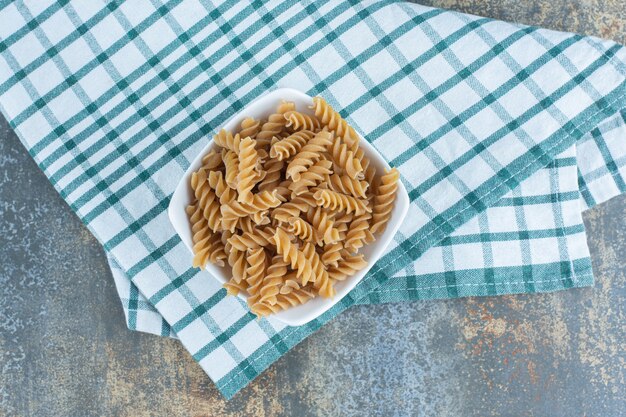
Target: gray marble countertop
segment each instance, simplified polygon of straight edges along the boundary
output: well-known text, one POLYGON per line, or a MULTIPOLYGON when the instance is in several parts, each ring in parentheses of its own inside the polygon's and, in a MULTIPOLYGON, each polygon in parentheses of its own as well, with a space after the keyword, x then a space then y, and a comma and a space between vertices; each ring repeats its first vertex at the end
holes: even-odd
MULTIPOLYGON (((4 120, 0 118, 0 416, 82 416, 205 415, 306 416, 352 415, 505 416, 512 415, 561 416, 617 416, 626 413, 625 363, 626 340, 624 307, 626 303, 626 196, 621 196, 584 213, 596 279, 596 287, 549 294, 405 303, 351 308, 291 351, 229 402, 224 401, 208 378, 177 341, 128 331, 103 251, 41 173, 4 120)), ((426 3, 505 20, 606 37, 626 44, 626 6, 623 0, 566 0, 500 1, 443 0, 426 3)))

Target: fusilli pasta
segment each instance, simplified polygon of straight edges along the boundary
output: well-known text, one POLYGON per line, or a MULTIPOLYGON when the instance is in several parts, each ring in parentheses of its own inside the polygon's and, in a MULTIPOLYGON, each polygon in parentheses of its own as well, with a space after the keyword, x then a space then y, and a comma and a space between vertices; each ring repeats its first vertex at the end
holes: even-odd
POLYGON ((259 178, 259 165, 258 154, 255 148, 255 141, 249 137, 247 137, 240 141, 239 150, 239 162, 236 188, 238 194, 237 201, 243 203, 252 203, 253 198, 252 191, 259 178))
POLYGON ((251 312, 260 317, 302 304, 317 296, 332 297, 336 294, 335 283, 345 280, 368 265, 360 249, 376 240, 374 234, 383 232, 390 218, 398 186, 399 172, 394 169, 380 176, 359 144, 359 134, 321 97, 315 97, 312 108, 314 115, 296 110, 294 103, 281 101, 276 111, 264 121, 249 117, 242 120, 238 133, 221 130, 214 135, 214 147, 202 157, 201 166, 191 175, 190 185, 193 200, 187 209, 192 234, 193 266, 203 268, 209 262, 231 269, 231 278, 223 285, 229 295, 245 294, 251 312))
POLYGON ((219 146, 237 153, 239 152, 239 143, 241 139, 238 133, 234 135, 226 130, 222 129, 214 136, 214 142, 219 146))
POLYGON ((270 306, 276 303, 276 297, 279 293, 281 285, 287 272, 288 262, 283 260, 281 256, 277 255, 272 258, 269 268, 268 267, 259 290, 257 293, 250 294, 248 302, 253 313, 262 316, 267 314, 262 314, 262 312, 270 306))
POLYGON ((292 269, 296 270, 297 274, 297 277, 301 279, 301 285, 306 285, 311 279, 313 272, 311 261, 296 245, 292 243, 287 233, 283 229, 278 228, 274 236, 274 241, 277 254, 282 255, 284 261, 289 262, 292 269))
POLYGON ((329 268, 328 273, 330 279, 337 281, 342 281, 356 272, 364 268, 368 265, 362 254, 347 254, 338 262, 338 266, 336 267, 329 268))
POLYGON ((295 110, 295 104, 291 102, 283 102, 277 107, 277 112, 269 116, 267 122, 263 124, 260 131, 257 135, 257 147, 266 147, 270 145, 272 138, 281 134, 287 123, 285 116, 286 113, 295 110))
POLYGON ((320 189, 315 192, 314 197, 318 206, 319 205, 332 211, 338 211, 345 210, 347 214, 354 212, 357 216, 365 212, 371 212, 371 210, 364 201, 341 193, 326 189, 320 189))
POLYGON ((241 130, 238 132, 241 138, 249 137, 255 140, 257 135, 261 129, 261 125, 260 121, 253 119, 255 118, 247 117, 241 123, 241 130))
POLYGON ((340 137, 335 137, 332 146, 331 153, 334 163, 349 176, 354 179, 361 180, 364 178, 363 168, 359 159, 354 156, 354 154, 342 140, 340 137))
POLYGON ((300 130, 306 130, 315 131, 320 128, 320 123, 318 119, 314 116, 299 112, 294 110, 284 113, 284 117, 286 120, 286 126, 291 129, 295 131, 300 130))
POLYGON ((357 198, 367 198, 366 194, 369 184, 367 181, 360 181, 353 178, 347 175, 331 174, 328 180, 328 183, 333 191, 340 192, 344 194, 351 195, 357 198))
POLYGON ((222 156, 225 167, 225 180, 227 184, 231 189, 236 190, 237 188, 237 178, 239 171, 239 160, 238 156, 233 150, 228 150, 222 149, 222 156))
POLYGON ((260 247, 266 247, 273 244, 273 237, 275 233, 275 228, 268 226, 245 232, 241 235, 235 234, 227 240, 235 250, 236 249, 242 251, 249 249, 256 249, 260 247))
POLYGON ((209 185, 215 192, 215 193, 219 199, 221 205, 227 204, 236 199, 236 191, 229 187, 225 180, 224 175, 221 171, 211 171, 209 174, 208 181, 209 185))
POLYGON ((246 280, 248 285, 247 292, 250 294, 257 294, 261 289, 264 278, 266 274, 266 270, 267 266, 266 261, 266 251, 261 247, 254 249, 250 249, 247 251, 247 255, 248 266, 246 270, 246 280))
POLYGON ((332 144, 332 133, 325 131, 320 131, 302 147, 302 149, 295 155, 293 160, 287 165, 286 175, 294 181, 299 181, 302 173, 308 170, 316 161, 320 159, 326 148, 332 144))
MULTIPOLYGON (((263 169, 265 173, 265 177, 258 185, 259 191, 270 191, 276 189, 282 181, 282 170, 284 166, 284 162, 274 159, 269 159, 264 163, 263 169)), ((282 194, 279 195, 282 197, 282 194)))
POLYGON ((354 151, 358 145, 359 137, 355 130, 321 97, 313 97, 313 108, 315 115, 322 125, 328 127, 328 129, 334 131, 336 135, 344 139, 352 151, 354 151))
POLYGON ((314 208, 316 209, 310 208, 307 214, 308 221, 312 224, 318 237, 317 245, 322 245, 322 243, 329 244, 335 243, 340 239, 339 232, 333 225, 328 212, 324 211, 321 207, 314 208))
POLYGON ((316 242, 317 240, 316 232, 311 225, 303 219, 299 217, 291 217, 288 222, 290 226, 288 230, 290 232, 302 239, 303 241, 312 242, 316 242))
POLYGON ((393 168, 382 176, 376 192, 372 218, 373 222, 371 228, 372 233, 383 232, 390 217, 393 206, 398 185, 399 173, 397 169, 393 168))
POLYGON ((280 161, 286 160, 300 151, 303 146, 312 138, 316 135, 314 132, 307 130, 302 130, 294 133, 281 140, 279 140, 272 144, 269 156, 280 161))
POLYGON ((292 183, 289 188, 292 192, 294 197, 308 192, 310 187, 314 187, 324 181, 332 172, 331 168, 332 166, 332 162, 324 159, 318 161, 314 164, 305 172, 300 175, 300 179, 292 183))

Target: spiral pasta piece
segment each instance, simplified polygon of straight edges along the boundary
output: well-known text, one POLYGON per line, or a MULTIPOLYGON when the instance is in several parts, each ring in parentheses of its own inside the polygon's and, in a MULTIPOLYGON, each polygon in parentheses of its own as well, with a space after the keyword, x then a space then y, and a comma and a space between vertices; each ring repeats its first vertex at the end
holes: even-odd
POLYGON ((292 292, 301 288, 299 281, 297 277, 297 272, 291 271, 286 275, 283 283, 279 291, 280 294, 288 294, 292 292))
MULTIPOLYGON (((329 277, 328 272, 315 249, 314 245, 310 243, 306 243, 303 249, 303 254, 309 262, 313 271, 312 276, 313 285, 320 295, 327 298, 335 295, 335 290, 329 277)), ((306 285, 306 282, 302 280, 302 285, 306 285)))
POLYGON ((332 162, 327 160, 319 160, 314 164, 305 172, 302 173, 299 180, 292 183, 288 188, 293 192, 293 196, 297 196, 308 192, 310 187, 314 187, 326 179, 331 173, 332 162))
POLYGON ((208 261, 218 264, 219 266, 223 266, 226 255, 219 235, 213 233, 208 226, 207 221, 203 215, 203 211, 197 203, 187 207, 186 211, 192 226, 192 237, 194 257, 193 260, 193 266, 203 268, 208 261))
POLYGON ((226 246, 228 244, 228 240, 232 237, 234 233, 229 231, 221 231, 220 235, 222 244, 226 246))
POLYGON ((227 257, 225 250, 225 245, 221 241, 219 234, 214 234, 210 240, 210 246, 208 256, 208 261, 221 267, 225 265, 224 261, 227 257))
POLYGON ((372 233, 383 232, 390 218, 395 199, 395 195, 398 187, 399 173, 397 169, 393 168, 382 176, 376 191, 376 195, 374 201, 374 205, 372 219, 372 225, 371 229, 372 233))
POLYGON ((298 305, 303 304, 315 296, 315 291, 308 287, 296 289, 286 294, 279 294, 275 296, 274 304, 264 303, 255 305, 255 309, 251 311, 261 317, 263 317, 298 305))
POLYGON ((312 193, 307 193, 298 196, 290 201, 281 205, 273 210, 272 216, 279 221, 286 223, 292 217, 299 217, 300 213, 308 211, 311 208, 316 206, 316 201, 312 193))
POLYGON ((263 317, 298 305, 303 304, 315 296, 315 293, 313 289, 308 287, 298 288, 284 294, 280 293, 273 298, 273 303, 258 303, 252 311, 260 317, 263 317))
POLYGON ((275 189, 277 195, 280 200, 285 202, 290 198, 291 194, 291 190, 289 188, 293 181, 289 180, 284 180, 279 183, 275 189))
POLYGON ((300 151, 303 146, 311 139, 315 136, 314 132, 307 130, 301 130, 294 133, 281 140, 279 140, 272 144, 269 155, 272 158, 278 159, 280 161, 286 160, 300 151))
POLYGON ((227 184, 231 189, 236 190, 237 186, 237 178, 239 171, 239 159, 237 154, 233 151, 224 149, 222 152, 222 157, 225 167, 225 180, 227 184))
POLYGON ((346 250, 357 251, 363 246, 370 235, 368 233, 370 226, 370 220, 372 217, 371 213, 365 212, 354 219, 351 223, 347 231, 345 243, 346 250))
POLYGON ((248 294, 251 295, 258 294, 260 290, 266 273, 267 266, 266 251, 261 247, 254 249, 249 249, 247 252, 247 258, 248 266, 246 270, 246 280, 249 286, 247 289, 248 294))
POLYGON ((259 226, 263 225, 267 225, 270 224, 271 220, 269 218, 269 210, 262 210, 254 213, 250 214, 250 216, 255 225, 259 226))
POLYGON ((334 226, 340 230, 346 230, 346 232, 348 228, 348 224, 353 221, 355 216, 354 213, 339 212, 334 214, 333 218, 334 226))
POLYGON ((238 194, 237 201, 243 203, 251 203, 253 199, 252 190, 256 184, 260 175, 258 154, 255 148, 255 141, 248 137, 240 141, 238 171, 236 188, 238 194))
POLYGON ((249 137, 255 139, 257 135, 261 129, 261 122, 251 117, 247 117, 241 122, 240 126, 241 128, 239 132, 238 132, 241 138, 249 137))
POLYGON ((241 203, 237 201, 232 201, 231 203, 221 206, 220 209, 222 217, 222 225, 223 229, 233 231, 236 226, 237 219, 243 217, 276 207, 281 203, 275 193, 271 193, 267 191, 260 192, 262 193, 254 195, 251 203, 241 203))
POLYGON ((360 181, 353 178, 347 175, 332 174, 329 177, 328 183, 333 191, 340 192, 344 194, 351 195, 357 198, 366 198, 366 191, 370 184, 366 181, 360 181))
POLYGON ((203 156, 201 169, 203 169, 207 171, 211 171, 221 169, 224 167, 223 161, 220 153, 213 149, 211 149, 207 154, 203 156))
POLYGON ((204 268, 209 259, 210 240, 213 234, 206 224, 206 220, 202 214, 202 213, 197 204, 187 206, 187 214, 189 217, 189 221, 191 224, 191 240, 193 243, 193 250, 194 254, 193 261, 193 266, 197 268, 204 268))
POLYGON ((284 113, 284 117, 286 120, 286 126, 291 129, 295 131, 300 130, 306 130, 315 131, 320 128, 320 122, 316 117, 293 110, 288 112, 284 113))
POLYGON ((313 97, 313 108, 315 115, 322 125, 328 127, 329 130, 334 131, 337 136, 342 137, 350 149, 354 151, 358 145, 359 141, 359 136, 354 129, 348 124, 346 120, 341 117, 339 113, 334 110, 322 97, 313 97))
POLYGON ((310 261, 303 252, 298 249, 291 241, 287 233, 282 228, 277 228, 274 237, 274 241, 277 254, 278 254, 283 256, 283 260, 290 263, 291 268, 297 271, 297 275, 301 280, 302 285, 306 285, 307 282, 312 281, 313 269, 310 261))
POLYGON ((328 269, 328 274, 331 280, 338 281, 343 281, 349 276, 353 275, 358 271, 366 267, 367 263, 364 258, 363 254, 353 255, 348 254, 342 258, 339 262, 337 267, 333 267, 328 269))
POLYGON ((192 174, 190 182, 191 189, 192 189, 195 197, 198 201, 202 202, 208 198, 208 194, 211 190, 211 189, 207 181, 207 170, 201 169, 192 174))
POLYGON ((265 163, 265 161, 269 158, 269 154, 268 151, 263 148, 258 148, 260 149, 256 149, 257 153, 258 160, 261 165, 265 163))
POLYGON ((203 168, 198 171, 193 173, 191 177, 191 187, 198 202, 198 206, 202 211, 203 215, 207 221, 207 225, 214 231, 219 230, 220 226, 219 212, 220 208, 215 192, 211 188, 207 178, 207 172, 203 168))
POLYGON ((291 217, 288 221, 289 225, 288 232, 292 233, 300 238, 304 241, 311 242, 317 242, 318 239, 312 225, 307 222, 303 219, 299 217, 291 217))
MULTIPOLYGON (((238 229, 245 233, 252 233, 256 230, 256 226, 251 217, 250 216, 246 216, 244 217, 240 217, 236 222, 236 229, 238 229)), ((232 232, 230 231, 225 229, 224 232, 232 232)))
POLYGON ((268 226, 254 230, 253 231, 245 232, 240 235, 234 234, 227 240, 235 250, 245 251, 249 249, 255 249, 268 246, 273 245, 273 237, 275 233, 275 228, 268 226))
POLYGON ((215 193, 219 199, 220 204, 225 205, 236 199, 236 192, 231 188, 227 184, 223 174, 221 171, 212 171, 209 173, 208 180, 209 185, 215 192, 215 193))
POLYGON ((331 132, 325 131, 320 131, 302 147, 302 149, 295 155, 293 160, 287 165, 286 175, 294 181, 299 181, 302 174, 304 172, 317 161, 320 159, 328 146, 332 145, 333 135, 331 132))
POLYGON ((318 240, 317 245, 330 244, 337 242, 340 238, 338 230, 335 228, 327 213, 319 207, 313 209, 312 207, 307 214, 307 218, 309 222, 314 228, 317 234, 318 240))
POLYGON ((295 104, 292 102, 281 102, 279 105, 275 113, 269 116, 267 122, 263 124, 260 131, 256 137, 257 143, 257 147, 265 147, 269 146, 273 137, 281 134, 287 123, 287 121, 284 115, 289 112, 295 110, 295 104))
MULTIPOLYGON (((328 274, 325 267, 321 261, 320 257, 316 250, 315 244, 308 242, 304 244, 303 252, 311 264, 311 267, 313 271, 313 282, 315 288, 320 288, 323 281, 328 279, 328 274)), ((305 286, 304 282, 302 285, 305 286)))
POLYGON ((283 278, 286 275, 287 271, 288 262, 284 260, 282 256, 276 255, 272 259, 264 277, 258 293, 251 295, 248 301, 252 312, 260 316, 267 315, 262 313, 267 307, 276 303, 276 297, 279 293, 283 278))
POLYGON ((307 288, 302 288, 290 292, 286 294, 279 294, 276 298, 276 303, 274 307, 278 306, 282 310, 299 305, 303 304, 309 300, 314 297, 314 293, 311 289, 307 288))
POLYGON ((244 251, 237 250, 231 246, 228 241, 225 246, 227 254, 227 261, 232 270, 232 277, 230 281, 239 284, 246 279, 247 270, 247 266, 246 255, 244 251))
POLYGON ((237 134, 233 135, 233 134, 223 129, 214 136, 214 142, 219 146, 228 150, 238 153, 239 151, 239 144, 242 138, 237 134))
POLYGON ((236 296, 240 293, 245 293, 248 286, 248 284, 243 281, 237 282, 234 281, 236 280, 230 279, 229 281, 223 284, 223 286, 226 290, 228 295, 236 296))
POLYGON ((334 211, 338 211, 345 210, 346 213, 350 213, 354 212, 357 216, 366 212, 371 212, 371 209, 363 201, 353 197, 327 189, 319 189, 314 194, 317 205, 334 211))
POLYGON ((342 141, 340 137, 335 137, 335 139, 330 150, 331 155, 334 162, 339 167, 349 176, 354 179, 363 180, 364 178, 363 168, 359 159, 355 157, 353 152, 348 148, 347 144, 342 141))
MULTIPOLYGON (((365 154, 362 148, 359 147, 354 153, 354 157, 359 160, 360 164, 362 168, 365 182, 370 185, 374 184, 375 177, 376 173, 376 170, 370 160, 365 154)), ((368 190, 372 189, 371 185, 368 190)))
MULTIPOLYGON (((270 159, 266 161, 263 167, 263 171, 265 172, 265 176, 263 180, 258 183, 258 187, 259 191, 270 191, 276 189, 282 181, 282 171, 284 166, 284 162, 274 159, 270 159)), ((278 195, 282 197, 282 194, 278 194, 278 195)))
POLYGON ((343 258, 341 252, 343 249, 342 243, 336 242, 335 243, 324 245, 323 250, 321 257, 322 263, 327 266, 332 266, 337 267, 339 260, 343 258))

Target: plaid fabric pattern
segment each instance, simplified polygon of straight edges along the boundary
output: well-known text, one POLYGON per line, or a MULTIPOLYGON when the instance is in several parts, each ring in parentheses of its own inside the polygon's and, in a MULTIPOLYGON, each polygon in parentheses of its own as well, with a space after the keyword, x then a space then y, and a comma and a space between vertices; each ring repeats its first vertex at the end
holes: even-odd
MULTIPOLYGON (((147 305, 154 306, 168 324, 154 323, 160 334, 175 333, 227 398, 233 395, 289 349, 340 312, 392 282, 404 283, 406 291, 427 297, 549 290, 589 283, 589 271, 585 248, 574 248, 582 235, 568 206, 573 200, 558 200, 576 181, 576 175, 560 174, 576 168, 571 148, 580 141, 608 158, 619 155, 596 139, 582 142, 584 134, 610 135, 612 129, 600 123, 621 113, 625 103, 626 51, 612 42, 510 24, 402 3, 341 1, 199 2, 179 0, 157 2, 0 2, 0 108, 48 178, 102 244, 114 263, 116 282, 133 282, 121 296, 128 301, 129 324, 142 317, 147 305), (275 86, 292 86, 326 98, 400 171, 411 198, 411 213, 391 247, 354 291, 320 318, 296 329, 272 320, 256 321, 239 300, 229 297, 207 273, 191 269, 189 255, 169 225, 165 211, 176 182, 210 134, 247 103, 275 86), (441 250, 442 272, 428 286, 445 286, 445 294, 412 285, 422 279, 419 258, 430 250, 441 250), (518 244, 523 270, 509 278, 506 270, 520 266, 512 259, 500 266, 496 250, 509 242, 518 244), (526 209, 548 195, 552 223, 533 224, 526 209), (523 181, 545 168, 550 178, 539 195, 524 189, 523 181), (567 277, 554 287, 521 284, 551 271, 567 277), (451 254, 475 243, 484 263, 465 266, 463 257, 451 254), (485 213, 490 207, 514 218, 522 231, 507 228, 485 213), (555 261, 537 258, 536 247, 560 249, 555 261), (465 277, 461 266, 470 271, 492 270, 465 277)), ((603 197, 591 178, 604 178, 601 167, 580 168, 582 178, 591 180, 583 194, 586 205, 603 197)), ((391 301, 394 296, 378 296, 381 301, 391 301)), ((608 162, 607 171, 620 171, 608 162)))

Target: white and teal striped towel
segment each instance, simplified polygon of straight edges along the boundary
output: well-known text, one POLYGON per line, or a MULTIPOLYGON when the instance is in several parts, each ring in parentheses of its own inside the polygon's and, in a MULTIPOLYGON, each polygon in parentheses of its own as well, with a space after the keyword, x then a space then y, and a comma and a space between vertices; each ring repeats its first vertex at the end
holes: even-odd
POLYGON ((80 2, 36 0, 0 2, 0 106, 3 113, 48 178, 106 249, 130 328, 178 337, 227 398, 232 396, 289 349, 333 317, 354 304, 511 293, 532 293, 592 285, 593 279, 580 211, 626 190, 626 50, 613 42, 512 24, 399 2, 377 1, 191 1, 80 2), (237 298, 227 297, 217 281, 191 267, 191 258, 167 220, 166 210, 172 192, 187 166, 215 130, 247 103, 279 85, 326 97, 400 171, 412 201, 409 214, 392 246, 354 291, 322 317, 302 327, 286 327, 273 319, 256 321, 237 298))

